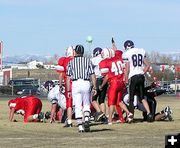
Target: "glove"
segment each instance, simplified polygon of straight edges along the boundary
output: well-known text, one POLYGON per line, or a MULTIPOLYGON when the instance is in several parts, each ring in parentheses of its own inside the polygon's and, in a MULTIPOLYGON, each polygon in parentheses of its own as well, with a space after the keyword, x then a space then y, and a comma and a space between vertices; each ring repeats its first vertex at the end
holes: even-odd
POLYGON ((93 88, 92 91, 92 96, 95 96, 97 94, 97 90, 93 88))
POLYGON ((111 41, 113 45, 115 42, 113 38, 113 36, 111 41))

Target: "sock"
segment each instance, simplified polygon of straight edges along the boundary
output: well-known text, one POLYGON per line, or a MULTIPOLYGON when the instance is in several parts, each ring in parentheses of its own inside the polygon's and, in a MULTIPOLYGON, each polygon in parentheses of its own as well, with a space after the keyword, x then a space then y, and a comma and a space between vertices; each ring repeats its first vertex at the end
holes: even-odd
POLYGON ((33 119, 37 119, 38 118, 38 114, 34 114, 33 117, 33 119))
POLYGON ((76 119, 78 125, 82 125, 82 118, 80 117, 81 118, 76 118, 76 119))
POLYGON ((89 111, 85 111, 84 114, 84 119, 85 121, 89 121, 90 112, 89 111))
POLYGON ((68 119, 67 122, 68 124, 72 124, 72 120, 70 119, 68 119))
POLYGON ((124 118, 122 112, 122 108, 121 110, 120 106, 116 105, 116 109, 118 113, 119 117, 119 121, 120 120, 124 121, 124 118))

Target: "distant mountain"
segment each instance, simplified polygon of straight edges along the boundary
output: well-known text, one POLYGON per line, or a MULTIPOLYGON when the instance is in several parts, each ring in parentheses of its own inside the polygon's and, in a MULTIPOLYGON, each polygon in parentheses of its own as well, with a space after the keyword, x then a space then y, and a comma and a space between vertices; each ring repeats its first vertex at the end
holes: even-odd
POLYGON ((52 59, 54 57, 52 56, 37 55, 17 55, 13 56, 9 56, 3 57, 3 65, 15 64, 20 63, 24 63, 29 62, 35 60, 40 61, 44 63, 45 63, 52 59))

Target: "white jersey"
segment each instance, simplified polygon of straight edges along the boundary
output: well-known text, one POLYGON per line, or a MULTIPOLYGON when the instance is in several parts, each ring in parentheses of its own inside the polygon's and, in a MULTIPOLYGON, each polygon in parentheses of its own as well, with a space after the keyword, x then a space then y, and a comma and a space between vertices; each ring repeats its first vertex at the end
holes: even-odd
POLYGON ((132 48, 128 50, 124 53, 123 54, 123 60, 124 58, 125 62, 129 62, 130 65, 128 78, 130 78, 135 75, 142 74, 144 74, 143 70, 144 68, 144 59, 146 55, 145 54, 145 50, 141 48, 132 48))
MULTIPOLYGON (((134 98, 134 103, 133 101, 134 108, 135 108, 141 111, 146 112, 146 110, 143 104, 143 103, 140 102, 138 98, 139 97, 135 95, 134 98)), ((129 94, 126 94, 123 98, 123 102, 127 105, 129 105, 129 94)), ((145 96, 146 101, 147 99, 147 97, 145 96)))
POLYGON ((61 92, 60 94, 59 87, 57 84, 56 86, 49 91, 48 95, 47 99, 48 97, 48 99, 52 104, 57 103, 62 109, 66 109, 66 98, 61 92))
POLYGON ((99 68, 99 63, 103 60, 101 56, 102 55, 98 55, 98 56, 91 58, 92 63, 96 77, 97 78, 101 78, 102 77, 101 72, 99 68))
MULTIPOLYGON (((126 94, 123 98, 123 102, 127 105, 129 106, 129 94, 126 94)), ((137 96, 135 94, 134 99, 134 100, 133 104, 136 109, 137 105, 137 96)))

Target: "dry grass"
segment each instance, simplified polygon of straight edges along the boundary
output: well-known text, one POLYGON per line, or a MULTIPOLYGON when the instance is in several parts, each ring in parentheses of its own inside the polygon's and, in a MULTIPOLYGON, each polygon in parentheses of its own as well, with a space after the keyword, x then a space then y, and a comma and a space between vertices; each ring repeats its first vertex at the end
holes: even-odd
MULTIPOLYGON (((55 124, 45 123, 31 123, 25 124, 22 122, 22 118, 18 116, 16 118, 20 121, 10 123, 8 120, 8 114, 7 99, 0 96, 0 148, 15 147, 41 147, 45 148, 64 147, 86 148, 90 147, 93 148, 97 147, 110 148, 108 147, 115 148, 119 147, 124 148, 156 148, 160 148, 164 147, 165 141, 165 135, 167 134, 180 132, 180 116, 179 112, 180 106, 180 100, 176 97, 168 97, 166 96, 157 98, 158 104, 158 111, 164 107, 168 105, 173 109, 174 122, 155 122, 153 123, 139 122, 132 124, 113 124, 112 126, 106 125, 99 125, 91 126, 91 133, 78 133, 76 127, 70 128, 63 128, 63 124, 53 123, 55 124)), ((49 110, 50 106, 49 102, 43 99, 43 111, 49 110)), ((140 112, 136 111, 135 118, 141 118, 140 112)))

